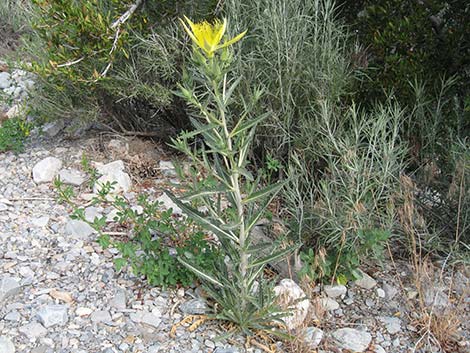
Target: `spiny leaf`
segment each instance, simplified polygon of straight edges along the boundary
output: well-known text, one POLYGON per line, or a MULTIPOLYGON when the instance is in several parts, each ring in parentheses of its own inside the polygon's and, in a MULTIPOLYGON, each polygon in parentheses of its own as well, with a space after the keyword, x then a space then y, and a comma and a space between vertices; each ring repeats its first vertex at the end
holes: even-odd
POLYGON ((286 181, 282 182, 270 185, 256 192, 251 194, 244 199, 243 202, 245 204, 255 201, 261 198, 263 198, 271 194, 272 195, 276 195, 286 183, 286 181))

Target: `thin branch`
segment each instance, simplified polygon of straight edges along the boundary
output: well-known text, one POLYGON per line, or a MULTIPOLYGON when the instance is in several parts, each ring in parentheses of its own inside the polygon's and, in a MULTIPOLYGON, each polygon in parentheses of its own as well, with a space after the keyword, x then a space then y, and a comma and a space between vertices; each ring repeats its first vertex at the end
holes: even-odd
MULTIPOLYGON (((110 57, 115 50, 116 50, 121 31, 120 29, 121 25, 125 23, 128 20, 141 4, 144 0, 137 0, 131 7, 114 22, 112 23, 110 28, 115 30, 114 38, 112 47, 109 53, 110 57)), ((112 65, 112 58, 100 75, 101 77, 105 77, 112 65)))
POLYGON ((57 68, 66 67, 68 67, 76 64, 80 62, 86 58, 84 57, 82 57, 78 59, 73 61, 65 62, 67 63, 57 65, 57 68))
POLYGON ((142 0, 138 0, 122 15, 111 25, 111 29, 118 27, 128 20, 130 17, 136 10, 141 4, 144 1, 142 0))

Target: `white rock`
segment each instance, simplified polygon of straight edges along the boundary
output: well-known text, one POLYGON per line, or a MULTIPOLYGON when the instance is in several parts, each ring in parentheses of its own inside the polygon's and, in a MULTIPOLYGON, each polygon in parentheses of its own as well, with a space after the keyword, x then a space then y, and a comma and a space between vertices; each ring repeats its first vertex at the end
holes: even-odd
POLYGON ((95 311, 92 313, 90 318, 92 322, 98 323, 103 322, 111 322, 112 320, 111 316, 109 312, 110 311, 106 311, 102 310, 104 311, 95 311))
POLYGON ((118 171, 111 174, 106 174, 100 177, 96 182, 94 186, 93 191, 96 195, 100 191, 101 191, 104 185, 108 183, 112 184, 113 186, 112 190, 110 190, 110 194, 115 194, 123 192, 126 192, 130 190, 132 185, 131 179, 127 173, 120 171, 118 171))
POLYGON ((386 296, 386 294, 384 290, 380 288, 378 288, 376 289, 377 295, 380 298, 385 298, 386 296))
POLYGON ((12 83, 10 74, 6 72, 0 72, 0 89, 5 89, 10 87, 12 83))
POLYGON ((21 292, 21 287, 19 283, 14 279, 10 277, 3 277, 0 281, 0 303, 7 299, 9 297, 13 296, 21 292))
POLYGON ((133 322, 146 324, 156 328, 159 326, 162 321, 162 319, 154 314, 146 311, 137 311, 139 312, 132 313, 130 314, 130 318, 133 322))
MULTIPOLYGON (((18 311, 15 310, 10 312, 6 315, 5 314, 4 320, 8 321, 17 322, 21 319, 21 316, 18 311)), ((1 353, 1 348, 0 351, 1 353)), ((0 345, 1 347, 1 343, 0 345)))
POLYGON ((118 209, 114 208, 106 215, 106 222, 114 222, 114 218, 116 217, 120 218, 119 217, 118 213, 120 212, 118 209))
POLYGON ((446 294, 447 290, 445 287, 435 286, 426 286, 424 289, 424 295, 423 293, 424 301, 425 305, 429 307, 432 306, 439 309, 447 307, 451 304, 450 303, 448 295, 446 294))
POLYGON ((385 324, 386 329, 389 334, 395 334, 401 331, 401 321, 399 318, 393 317, 380 317, 379 320, 383 323, 385 324))
POLYGON ((174 214, 179 215, 183 214, 183 212, 169 197, 165 192, 164 194, 157 198, 157 201, 161 203, 162 205, 160 206, 166 210, 167 210, 171 208, 173 213, 174 214))
POLYGON ((375 345, 374 348, 374 353, 386 353, 385 349, 381 346, 379 345, 375 345))
POLYGON ((368 347, 372 339, 371 335, 367 332, 355 329, 349 328, 344 328, 336 330, 332 333, 332 337, 338 347, 342 349, 346 349, 355 352, 364 352, 368 347))
POLYGON ((77 315, 81 317, 84 316, 89 316, 93 311, 94 310, 89 308, 83 307, 78 307, 75 312, 76 312, 77 315))
POLYGON ((107 164, 103 164, 98 162, 93 163, 98 173, 102 175, 113 174, 119 172, 124 172, 125 168, 124 162, 121 160, 117 160, 107 164))
POLYGON ((160 161, 159 164, 159 168, 164 176, 170 177, 174 177, 178 175, 177 174, 174 166, 172 162, 170 161, 160 161))
POLYGON ((321 329, 314 327, 308 327, 305 332, 304 337, 304 341, 308 346, 309 348, 313 350, 317 348, 320 344, 323 338, 324 334, 324 333, 321 329))
POLYGON ((17 117, 21 115, 21 108, 18 104, 14 104, 6 113, 6 117, 10 119, 17 117))
POLYGON ((362 271, 360 271, 362 275, 362 278, 353 282, 360 287, 365 289, 369 289, 369 290, 376 286, 377 282, 370 276, 364 272, 362 271))
POLYGON ((71 236, 79 238, 86 238, 95 233, 95 231, 90 225, 83 221, 79 220, 69 220, 65 226, 65 234, 71 236))
POLYGON ((15 347, 11 340, 8 337, 4 336, 0 336, 0 353, 14 353, 16 352, 15 347))
POLYGON ((47 335, 47 331, 41 324, 36 322, 32 322, 32 323, 27 324, 19 328, 18 331, 30 339, 34 340, 40 337, 45 336, 47 335))
POLYGON ((95 218, 100 218, 103 216, 100 208, 93 206, 91 206, 86 208, 84 213, 85 219, 89 222, 94 222, 95 218))
POLYGON ((62 167, 62 162, 60 159, 53 157, 47 157, 36 164, 33 168, 32 173, 34 182, 38 184, 43 183, 51 182, 58 173, 62 167))
POLYGON ((51 217, 45 216, 37 218, 32 218, 31 220, 31 224, 35 226, 40 228, 45 227, 46 227, 49 222, 50 218, 51 217))
POLYGON ((36 316, 39 321, 47 328, 58 325, 61 326, 65 325, 68 321, 67 306, 63 305, 47 305, 38 312, 36 316))
POLYGON ((277 302, 283 310, 290 310, 292 315, 285 317, 284 320, 288 330, 293 330, 303 324, 307 316, 310 307, 310 303, 305 293, 295 282, 290 279, 283 279, 278 285, 274 287, 274 292, 277 298, 277 302))
POLYGON ((6 211, 8 208, 9 207, 5 204, 0 202, 0 212, 2 211, 6 211))
POLYGON ((322 308, 327 311, 333 311, 339 309, 340 306, 339 306, 338 302, 337 302, 333 299, 327 297, 325 298, 320 298, 318 301, 322 308))
POLYGON ((347 288, 343 285, 325 285, 323 289, 324 289, 324 291, 328 297, 333 298, 339 297, 345 295, 347 292, 347 288))
POLYGON ((85 182, 86 178, 85 174, 78 170, 72 169, 63 169, 61 170, 60 170, 58 175, 59 175, 60 180, 65 184, 69 185, 80 186, 85 182))
POLYGON ((386 283, 383 284, 383 289, 385 293, 385 298, 388 300, 392 300, 398 292, 398 290, 394 287, 386 283))
POLYGON ((119 310, 127 309, 126 308, 126 294, 125 290, 121 289, 118 289, 115 294, 113 298, 110 302, 110 306, 119 310))

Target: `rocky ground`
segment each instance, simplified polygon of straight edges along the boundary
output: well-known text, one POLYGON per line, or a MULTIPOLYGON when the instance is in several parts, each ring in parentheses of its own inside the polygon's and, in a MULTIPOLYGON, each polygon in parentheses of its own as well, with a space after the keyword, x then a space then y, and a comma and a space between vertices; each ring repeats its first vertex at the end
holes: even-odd
MULTIPOLYGON (((0 353, 35 353, 190 352, 207 353, 254 352, 391 352, 470 352, 470 310, 469 273, 463 268, 442 272, 423 266, 418 269, 405 262, 387 261, 382 268, 366 267, 363 279, 346 285, 303 287, 307 294, 294 283, 284 280, 283 285, 290 295, 301 300, 292 322, 297 338, 293 343, 281 343, 271 346, 260 338, 247 345, 243 337, 237 336, 222 341, 217 338, 226 332, 224 326, 215 322, 206 323, 191 332, 186 324, 179 326, 174 336, 170 335, 171 327, 189 315, 205 313, 207 306, 194 287, 166 290, 150 287, 127 271, 117 273, 113 267, 113 257, 117 256, 116 249, 103 250, 96 242, 96 234, 86 223, 69 219, 70 208, 58 202, 52 181, 57 176, 74 187, 80 203, 85 206, 94 190, 87 185, 80 161, 84 152, 95 163, 103 180, 118 181, 119 190, 132 205, 140 192, 146 192, 156 199, 161 195, 161 184, 175 177, 170 159, 159 147, 137 140, 131 141, 114 137, 83 137, 79 140, 69 141, 60 138, 61 125, 49 124, 41 136, 36 130, 24 153, 0 153, 0 353)), ((14 95, 13 104, 21 98, 24 86, 33 84, 25 73, 17 71, 2 75, 5 90, 14 95)), ((90 218, 99 213, 106 215, 112 210, 89 208, 90 218)))

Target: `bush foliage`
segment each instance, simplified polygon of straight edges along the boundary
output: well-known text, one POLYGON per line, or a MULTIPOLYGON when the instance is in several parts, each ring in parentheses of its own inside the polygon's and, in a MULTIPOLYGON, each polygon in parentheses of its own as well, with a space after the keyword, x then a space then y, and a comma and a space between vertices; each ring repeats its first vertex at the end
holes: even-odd
POLYGON ((184 46, 178 36, 179 29, 175 24, 175 19, 185 13, 196 17, 208 15, 215 3, 210 0, 194 3, 187 1, 168 2, 116 1, 112 0, 60 1, 34 0, 33 5, 33 34, 27 45, 27 50, 34 59, 33 68, 40 76, 38 88, 32 104, 37 114, 46 120, 63 119, 79 119, 83 121, 98 121, 111 125, 122 132, 141 132, 148 135, 164 138, 175 134, 188 125, 186 113, 179 100, 171 94, 180 78, 182 61, 181 50, 184 46))

